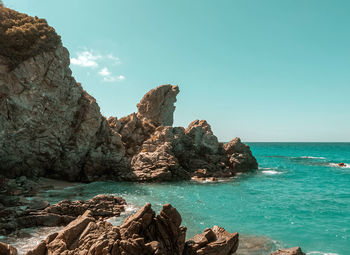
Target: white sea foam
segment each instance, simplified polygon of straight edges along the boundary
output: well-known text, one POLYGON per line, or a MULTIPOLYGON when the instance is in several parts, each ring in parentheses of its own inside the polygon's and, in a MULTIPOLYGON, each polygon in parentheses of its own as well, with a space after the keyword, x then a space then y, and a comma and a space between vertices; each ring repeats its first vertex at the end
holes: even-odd
POLYGON ((325 157, 321 157, 307 156, 302 156, 299 158, 310 159, 327 159, 325 157))
POLYGON ((331 253, 316 251, 312 251, 310 252, 305 253, 308 255, 340 255, 337 253, 331 253))
POLYGON ((280 172, 275 170, 264 170, 266 171, 262 171, 262 173, 270 175, 281 174, 284 172, 280 172))
POLYGON ((119 217, 112 217, 106 220, 110 223, 115 226, 121 225, 126 218, 131 215, 137 212, 139 208, 139 207, 133 204, 128 204, 124 207, 125 211, 123 213, 122 211, 119 217))
POLYGON ((345 164, 344 166, 339 166, 338 163, 329 163, 328 165, 332 167, 345 168, 350 168, 350 164, 346 163, 345 164))
POLYGON ((27 234, 23 237, 11 236, 3 238, 1 241, 8 243, 14 246, 17 250, 19 255, 26 254, 26 253, 34 248, 43 240, 49 235, 60 231, 64 228, 62 227, 41 227, 37 228, 23 229, 22 231, 27 234))

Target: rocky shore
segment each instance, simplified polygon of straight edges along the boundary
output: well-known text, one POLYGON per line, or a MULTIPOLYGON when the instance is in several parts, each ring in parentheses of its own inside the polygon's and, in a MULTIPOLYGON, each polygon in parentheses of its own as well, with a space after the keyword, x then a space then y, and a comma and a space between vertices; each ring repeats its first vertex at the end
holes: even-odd
MULTIPOLYGON (((114 226, 106 219, 120 216, 125 209, 126 202, 123 198, 102 194, 85 201, 74 201, 66 200, 52 205, 37 195, 40 190, 50 187, 38 182, 38 178, 46 177, 58 180, 85 182, 104 180, 144 182, 186 180, 215 180, 220 177, 228 177, 258 168, 258 164, 249 147, 236 138, 225 144, 220 143, 205 120, 195 120, 186 127, 172 127, 176 98, 180 87, 168 84, 160 86, 146 93, 137 105, 138 111, 122 118, 102 116, 97 103, 71 75, 69 53, 52 27, 43 19, 26 15, 0 5, 0 235, 19 234, 22 228, 46 226, 65 226, 60 232, 50 235, 27 255, 62 254, 187 254, 234 254, 239 244, 239 233, 229 233, 217 225, 205 230, 186 241, 186 227, 181 226, 182 219, 178 211, 169 204, 164 205, 158 216, 147 203, 135 214, 129 217, 119 226, 114 226)), ((0 254, 17 254, 16 247, 0 242, 0 254)), ((302 255, 300 248, 274 252, 276 254, 302 255)))
MULTIPOLYGON (((120 197, 100 194, 86 201, 75 201, 65 200, 53 205, 44 204, 42 209, 35 209, 31 208, 19 215, 13 216, 12 221, 16 223, 16 231, 28 227, 51 226, 66 226, 59 232, 48 235, 46 239, 41 241, 36 247, 26 253, 28 255, 65 254, 93 254, 97 255, 120 254, 182 254, 187 255, 204 254, 218 254, 227 255, 236 253, 239 243, 239 233, 229 233, 219 226, 205 229, 202 233, 186 240, 186 227, 181 226, 182 218, 178 211, 169 204, 164 205, 158 216, 148 203, 134 214, 125 219, 121 226, 114 226, 106 220, 111 217, 119 217, 126 204, 125 200, 120 197)), ((275 251, 272 255, 304 255, 298 246, 297 248, 275 251)), ((0 254, 17 254, 16 247, 0 242, 0 254)))

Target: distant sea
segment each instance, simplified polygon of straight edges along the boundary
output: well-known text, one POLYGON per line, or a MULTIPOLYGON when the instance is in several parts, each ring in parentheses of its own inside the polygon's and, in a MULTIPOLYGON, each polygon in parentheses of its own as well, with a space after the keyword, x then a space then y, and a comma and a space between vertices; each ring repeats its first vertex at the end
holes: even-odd
MULTIPOLYGON (((270 247, 245 254, 269 254, 269 248, 301 246, 306 254, 333 254, 346 255, 350 254, 350 167, 342 168, 338 167, 336 163, 343 162, 350 165, 350 143, 248 143, 257 159, 260 167, 258 171, 246 174, 242 174, 230 180, 217 183, 196 183, 191 181, 171 183, 145 184, 129 183, 100 182, 82 185, 58 191, 49 191, 44 195, 52 202, 57 202, 65 198, 78 199, 87 199, 97 194, 104 193, 119 195, 125 198, 129 204, 128 213, 131 213, 147 202, 151 202, 154 209, 159 211, 163 203, 171 203, 181 213, 184 225, 188 227, 187 237, 190 237, 206 228, 215 225, 223 226, 227 230, 231 232, 239 232, 243 239, 255 236, 262 236, 270 240, 274 247, 270 247)), ((121 220, 116 219, 114 223, 118 224, 121 220)))

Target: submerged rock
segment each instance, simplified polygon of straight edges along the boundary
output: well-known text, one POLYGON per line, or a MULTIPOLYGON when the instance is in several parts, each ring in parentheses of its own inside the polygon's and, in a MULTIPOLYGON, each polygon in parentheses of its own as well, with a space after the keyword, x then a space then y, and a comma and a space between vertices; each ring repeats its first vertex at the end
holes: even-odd
POLYGON ((305 255, 304 251, 303 253, 300 247, 292 247, 294 248, 285 249, 281 249, 270 254, 273 255, 305 255))

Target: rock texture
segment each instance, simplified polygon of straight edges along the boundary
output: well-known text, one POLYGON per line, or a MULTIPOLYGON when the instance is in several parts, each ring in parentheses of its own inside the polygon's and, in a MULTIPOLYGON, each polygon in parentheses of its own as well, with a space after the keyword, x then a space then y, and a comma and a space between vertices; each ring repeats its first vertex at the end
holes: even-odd
POLYGON ((137 105, 138 112, 119 119, 115 117, 106 118, 102 116, 95 99, 89 95, 73 77, 69 67, 70 61, 68 50, 63 47, 59 35, 42 19, 34 18, 0 6, 0 170, 0 174, 13 178, 24 175, 28 177, 45 176, 73 181, 117 180, 140 181, 166 181, 182 179, 189 179, 198 172, 206 173, 206 177, 231 176, 238 172, 257 168, 257 163, 248 146, 242 144, 238 138, 225 145, 219 143, 206 120, 196 120, 186 128, 172 127, 176 96, 179 92, 178 86, 163 85, 149 91, 137 105))
POLYGON ((2 242, 0 242, 0 254, 3 255, 17 255, 17 250, 12 246, 2 242))
POLYGON ((238 233, 231 234, 227 232, 222 228, 215 226, 211 229, 207 229, 201 234, 196 236, 185 243, 186 228, 180 226, 182 220, 180 215, 177 210, 168 204, 164 205, 161 211, 157 217, 150 204, 147 204, 135 214, 127 218, 121 226, 113 226, 109 223, 100 220, 96 221, 89 210, 72 222, 59 233, 51 235, 26 255, 65 254, 124 255, 132 254, 136 255, 140 254, 147 255, 155 254, 168 255, 212 254, 229 255, 236 251, 238 244, 238 233))
POLYGON ((229 233, 222 228, 215 225, 212 229, 208 228, 203 231, 203 233, 195 235, 192 239, 186 241, 185 250, 184 254, 187 255, 213 254, 220 255, 232 254, 237 251, 239 241, 239 237, 238 233, 229 233))
POLYGON ((146 119, 150 120, 157 126, 173 126, 173 114, 175 110, 174 104, 176 101, 176 96, 179 92, 178 86, 173 86, 169 85, 164 85, 152 90, 145 94, 143 98, 137 106, 138 110, 137 116, 141 119, 146 119))
POLYGON ((282 249, 274 252, 270 254, 273 255, 305 255, 304 251, 303 253, 300 247, 294 247, 292 248, 286 249, 282 249))
POLYGON ((50 206, 47 201, 37 197, 27 200, 22 197, 18 199, 7 199, 12 202, 4 205, 7 207, 0 208, 0 213, 1 217, 0 224, 0 234, 8 234, 15 231, 19 231, 24 228, 43 226, 62 226, 66 225, 72 221, 77 217, 83 214, 86 210, 90 211, 92 217, 99 219, 103 219, 118 216, 123 212, 126 204, 125 200, 120 197, 116 197, 109 195, 98 195, 87 201, 75 201, 65 200, 50 206))

